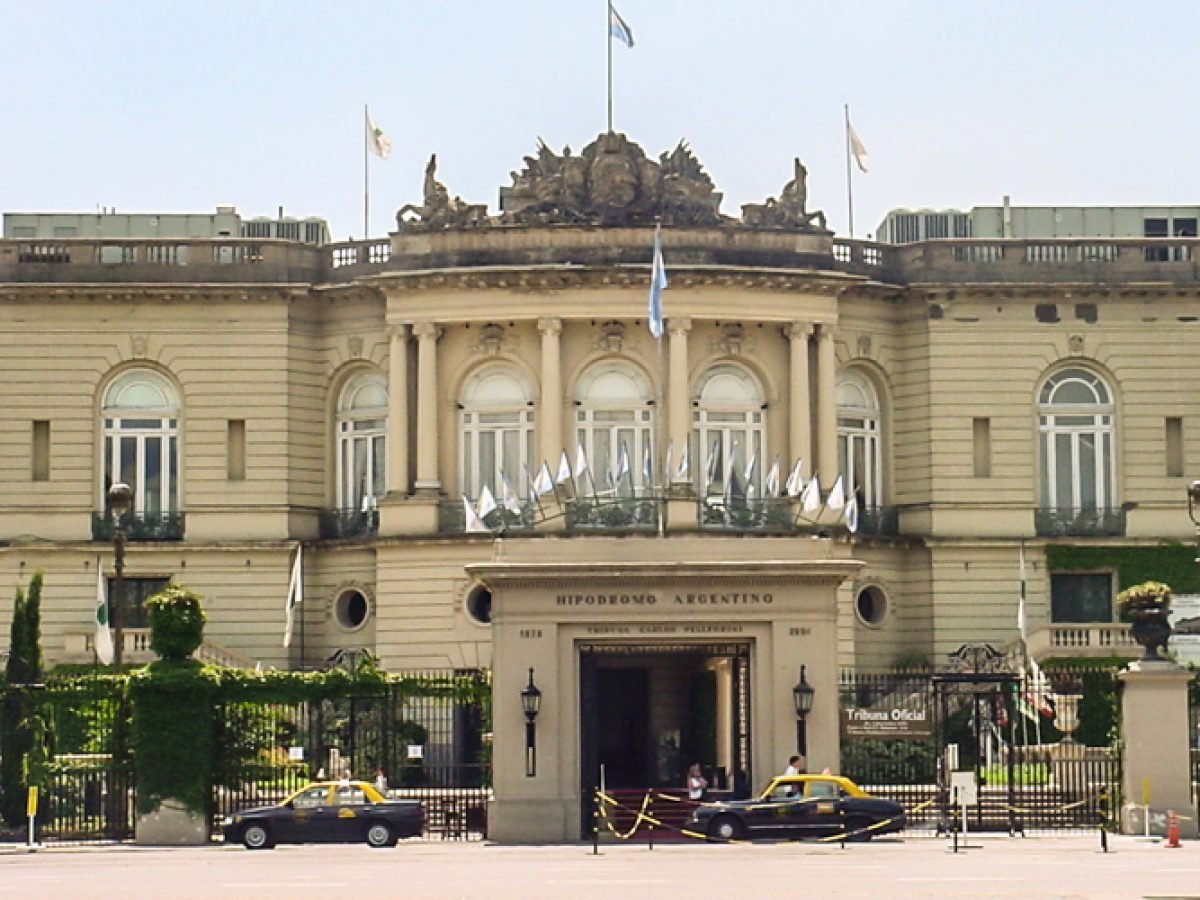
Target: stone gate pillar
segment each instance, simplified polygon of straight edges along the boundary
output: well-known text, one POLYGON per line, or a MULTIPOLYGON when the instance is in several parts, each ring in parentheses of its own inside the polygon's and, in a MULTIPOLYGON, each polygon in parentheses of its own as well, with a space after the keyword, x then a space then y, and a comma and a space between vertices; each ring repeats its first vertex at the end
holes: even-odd
POLYGON ((1197 837, 1197 809, 1192 796, 1189 747, 1188 685, 1194 674, 1170 661, 1135 661, 1118 675, 1124 685, 1121 706, 1121 735, 1124 747, 1121 820, 1122 833, 1144 833, 1144 800, 1148 801, 1151 818, 1150 832, 1162 835, 1165 831, 1165 813, 1172 809, 1181 815, 1180 830, 1183 836, 1197 837))

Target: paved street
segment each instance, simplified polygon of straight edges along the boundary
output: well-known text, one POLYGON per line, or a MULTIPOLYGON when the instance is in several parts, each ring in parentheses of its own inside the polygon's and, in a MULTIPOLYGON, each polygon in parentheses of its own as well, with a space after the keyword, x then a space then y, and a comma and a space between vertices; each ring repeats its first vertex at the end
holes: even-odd
POLYGON ((394 850, 373 851, 363 846, 283 847, 271 852, 249 852, 237 847, 165 849, 126 846, 50 848, 31 855, 8 845, 0 846, 0 898, 223 898, 258 897, 553 898, 782 897, 847 897, 1126 898, 1200 898, 1200 843, 1192 841, 1179 850, 1130 838, 1111 838, 1109 855, 1100 853, 1095 837, 972 838, 979 848, 953 854, 944 840, 922 837, 839 847, 789 843, 724 846, 702 845, 606 845, 596 857, 587 845, 518 847, 442 842, 405 842, 394 850))

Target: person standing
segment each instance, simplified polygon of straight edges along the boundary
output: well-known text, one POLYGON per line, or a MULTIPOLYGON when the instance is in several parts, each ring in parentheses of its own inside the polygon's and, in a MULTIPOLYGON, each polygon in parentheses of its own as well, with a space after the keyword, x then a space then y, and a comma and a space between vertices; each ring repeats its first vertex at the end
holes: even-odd
POLYGON ((803 768, 802 759, 799 755, 793 755, 789 757, 787 766, 782 775, 789 776, 801 774, 803 768))
POLYGON ((698 762, 692 764, 689 768, 687 774, 687 783, 689 800, 700 801, 704 799, 705 794, 707 787, 707 781, 703 774, 702 768, 698 762))

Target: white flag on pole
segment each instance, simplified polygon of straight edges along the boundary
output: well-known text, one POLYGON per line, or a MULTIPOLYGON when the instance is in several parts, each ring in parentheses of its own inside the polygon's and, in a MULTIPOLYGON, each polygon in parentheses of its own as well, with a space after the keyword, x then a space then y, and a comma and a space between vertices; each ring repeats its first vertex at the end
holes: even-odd
POLYGON ((370 152, 382 159, 387 159, 391 153, 392 145, 390 140, 372 119, 368 110, 366 114, 366 127, 367 145, 370 152))
POLYGON ((780 460, 778 455, 776 455, 768 474, 765 484, 765 491, 768 496, 773 497, 778 497, 780 493, 780 460))
POLYGON ((1024 642, 1027 638, 1026 601, 1026 575, 1024 545, 1023 540, 1019 546, 1019 596, 1017 618, 1017 625, 1020 636, 1024 642))
POLYGON ((294 628, 295 610, 303 601, 303 579, 302 546, 298 544, 291 572, 285 610, 285 629, 282 646, 286 649, 290 646, 294 628))
POLYGON ((561 453, 555 480, 557 484, 561 485, 572 479, 572 473, 569 458, 565 449, 561 453))
POLYGON ((468 533, 490 533, 490 530, 479 515, 467 497, 463 495, 465 530, 468 533))
POLYGON ((827 507, 832 510, 840 510, 846 505, 846 499, 842 476, 839 475, 830 491, 826 501, 827 507))
POLYGON ((653 246, 652 266, 648 305, 648 323, 651 334, 656 339, 661 338, 664 325, 661 292, 668 287, 668 281, 661 249, 660 226, 656 225, 653 246))
POLYGON ((533 489, 539 497, 554 491, 554 482, 547 464, 544 460, 533 482, 533 489))
POLYGON ((588 463, 583 445, 579 444, 577 448, 574 470, 574 478, 579 479, 588 469, 588 463))
POLYGON ((869 159, 868 152, 852 126, 847 119, 847 132, 849 145, 851 154, 861 172, 868 173, 868 163, 869 159))
POLYGON ((798 496, 804 488, 805 482, 802 472, 803 466, 803 458, 797 460, 789 475, 785 484, 785 491, 790 498, 794 498, 798 496))
POLYGON ((97 558, 97 576, 96 599, 94 615, 95 623, 94 648, 97 657, 101 663, 107 665, 112 663, 114 656, 113 636, 109 626, 109 617, 106 584, 99 558, 97 558))
POLYGON ((859 514, 857 497, 852 496, 846 504, 843 515, 850 533, 856 533, 859 526, 859 514))
POLYGON ((519 515, 522 511, 519 497, 506 476, 501 473, 501 503, 504 508, 514 515, 519 515))
POLYGON ((801 492, 801 499, 802 508, 805 513, 812 513, 818 511, 821 506, 819 480, 815 472, 801 492))
POLYGON ((690 441, 684 441, 680 460, 674 476, 676 481, 685 481, 689 478, 690 458, 690 441))
POLYGON ((497 504, 494 495, 489 486, 485 484, 480 493, 480 497, 478 505, 478 516, 483 519, 497 508, 497 504))

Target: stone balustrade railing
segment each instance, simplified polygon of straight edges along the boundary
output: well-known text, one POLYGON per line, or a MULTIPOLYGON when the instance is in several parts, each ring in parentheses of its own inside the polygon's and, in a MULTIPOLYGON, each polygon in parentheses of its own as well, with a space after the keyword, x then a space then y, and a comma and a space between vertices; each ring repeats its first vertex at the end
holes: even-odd
POLYGON ((1035 661, 1051 657, 1070 658, 1133 657, 1140 655, 1142 648, 1133 640, 1128 623, 1071 623, 1047 625, 1032 631, 1028 636, 1027 645, 1029 654, 1035 661))
MULTIPOLYGON (((150 633, 148 628, 126 628, 122 630, 124 664, 143 665, 158 658, 150 646, 150 633)), ((205 639, 193 655, 196 660, 234 668, 252 669, 256 666, 249 658, 214 641, 205 639)), ((65 632, 62 662, 87 663, 95 660, 93 631, 65 632)))

